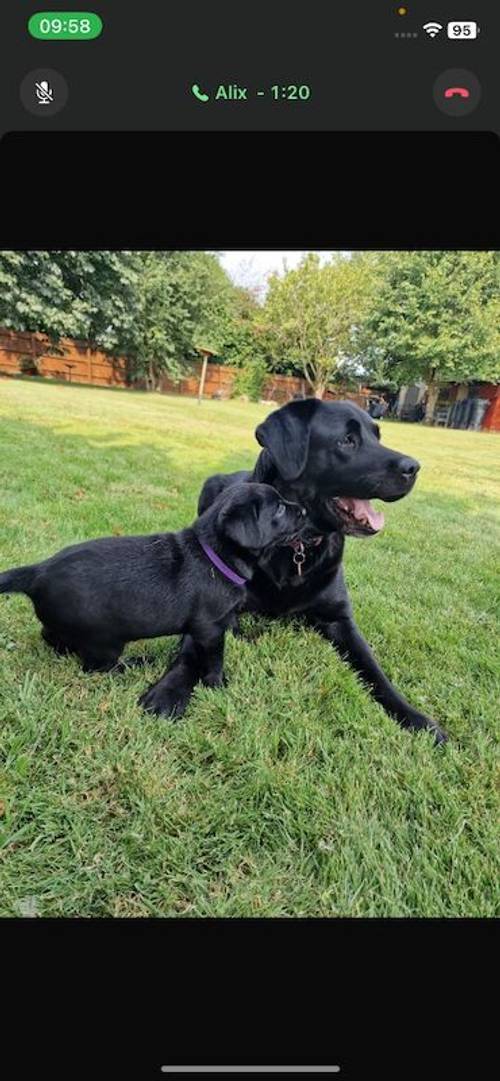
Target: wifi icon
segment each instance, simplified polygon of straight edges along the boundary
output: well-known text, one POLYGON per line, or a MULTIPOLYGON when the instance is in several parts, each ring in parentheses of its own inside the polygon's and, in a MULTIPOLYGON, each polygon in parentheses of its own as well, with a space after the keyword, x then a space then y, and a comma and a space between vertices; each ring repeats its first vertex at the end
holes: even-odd
POLYGON ((443 28, 443 26, 436 22, 429 22, 424 24, 423 28, 430 37, 432 38, 436 37, 443 28))

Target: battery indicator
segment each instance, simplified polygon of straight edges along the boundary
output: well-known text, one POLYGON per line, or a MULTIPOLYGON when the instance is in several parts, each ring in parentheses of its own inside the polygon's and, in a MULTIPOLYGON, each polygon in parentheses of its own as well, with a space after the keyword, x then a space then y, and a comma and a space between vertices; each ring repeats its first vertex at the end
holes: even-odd
POLYGON ((447 35, 449 39, 456 40, 473 40, 477 38, 479 31, 479 26, 477 22, 473 21, 460 21, 456 20, 447 23, 447 35))

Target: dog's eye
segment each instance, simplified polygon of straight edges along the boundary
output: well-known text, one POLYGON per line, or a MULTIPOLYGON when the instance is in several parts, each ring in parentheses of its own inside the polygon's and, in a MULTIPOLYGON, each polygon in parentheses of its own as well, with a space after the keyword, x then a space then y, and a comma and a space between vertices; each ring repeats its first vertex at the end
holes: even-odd
POLYGON ((279 517, 283 515, 285 513, 286 507, 284 503, 279 503, 277 508, 276 515, 279 517))
POLYGON ((349 434, 337 441, 337 446, 344 448, 355 448, 357 444, 354 436, 349 434))

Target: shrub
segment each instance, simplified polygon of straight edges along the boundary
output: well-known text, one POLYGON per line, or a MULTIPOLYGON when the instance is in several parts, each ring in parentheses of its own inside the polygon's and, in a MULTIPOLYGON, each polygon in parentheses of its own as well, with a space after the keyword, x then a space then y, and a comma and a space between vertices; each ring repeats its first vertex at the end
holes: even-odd
POLYGON ((264 384, 268 374, 265 362, 260 357, 247 362, 238 372, 235 381, 233 391, 233 396, 246 395, 252 401, 259 401, 262 396, 264 384))

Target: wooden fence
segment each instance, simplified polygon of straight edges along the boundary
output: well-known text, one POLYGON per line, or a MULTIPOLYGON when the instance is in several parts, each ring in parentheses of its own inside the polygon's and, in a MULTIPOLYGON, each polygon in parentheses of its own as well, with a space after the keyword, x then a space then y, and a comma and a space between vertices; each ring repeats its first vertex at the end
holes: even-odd
MULTIPOLYGON (((262 395, 264 400, 283 404, 295 396, 310 393, 306 381, 302 378, 271 373, 264 381, 262 395)), ((204 397, 230 398, 239 369, 224 365, 208 362, 204 390, 204 397)), ((160 389, 162 393, 196 396, 198 391, 202 365, 202 361, 191 363, 191 374, 177 384, 167 378, 163 378, 160 383, 160 389)), ((364 406, 368 392, 354 393, 339 390, 338 393, 325 392, 324 399, 348 398, 364 406)))
MULTIPOLYGON (((56 353, 45 335, 39 333, 21 332, 0 328, 0 373, 13 376, 20 374, 42 376, 47 378, 100 386, 127 387, 127 362, 125 357, 110 357, 100 351, 91 349, 88 343, 64 338, 58 344, 56 353)), ((264 382, 262 398, 281 404, 287 402, 295 395, 307 393, 307 383, 299 377, 270 374, 264 382)), ((229 398, 233 391, 238 369, 208 362, 203 397, 229 398)), ((197 361, 190 365, 189 376, 176 383, 164 376, 160 381, 159 389, 161 393, 197 396, 202 363, 197 361)), ((366 400, 368 390, 357 394, 340 390, 337 394, 326 392, 325 399, 348 398, 363 406, 366 400)), ((136 382, 135 387, 145 386, 136 382)))
POLYGON ((104 386, 126 386, 126 360, 122 358, 112 358, 102 352, 90 349, 87 343, 63 338, 58 345, 56 353, 50 345, 48 338, 42 334, 26 332, 17 332, 0 328, 0 372, 9 375, 21 374, 42 376, 72 382, 104 386))

